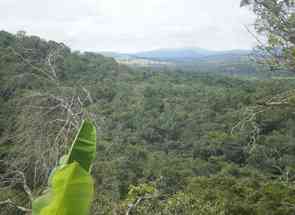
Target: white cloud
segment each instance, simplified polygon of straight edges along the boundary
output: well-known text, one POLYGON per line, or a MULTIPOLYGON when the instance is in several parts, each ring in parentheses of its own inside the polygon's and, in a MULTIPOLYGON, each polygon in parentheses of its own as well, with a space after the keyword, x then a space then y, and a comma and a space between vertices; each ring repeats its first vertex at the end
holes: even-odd
POLYGON ((254 18, 250 11, 244 8, 239 8, 239 0, 226 0, 222 1, 210 0, 92 0, 28 0, 24 1, 14 0, 0 0, 0 28, 9 31, 25 30, 30 34, 35 34, 47 39, 51 39, 61 41, 69 45, 74 49, 95 51, 108 50, 127 52, 131 51, 146 50, 157 48, 193 47, 194 46, 211 49, 227 49, 250 48, 253 46, 253 39, 242 26, 252 23, 254 18))

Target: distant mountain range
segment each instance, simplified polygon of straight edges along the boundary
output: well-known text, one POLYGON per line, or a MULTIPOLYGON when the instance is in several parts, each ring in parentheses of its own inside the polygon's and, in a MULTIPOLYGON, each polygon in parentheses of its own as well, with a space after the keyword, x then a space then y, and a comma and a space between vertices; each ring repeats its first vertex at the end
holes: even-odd
POLYGON ((175 49, 160 49, 149 51, 134 53, 131 54, 127 53, 105 52, 101 52, 101 54, 121 60, 129 60, 138 58, 140 59, 144 59, 164 61, 192 61, 206 59, 213 57, 211 58, 220 58, 222 59, 223 57, 227 58, 230 56, 243 56, 248 55, 252 52, 249 50, 241 50, 219 51, 214 51, 198 48, 179 48, 175 49))

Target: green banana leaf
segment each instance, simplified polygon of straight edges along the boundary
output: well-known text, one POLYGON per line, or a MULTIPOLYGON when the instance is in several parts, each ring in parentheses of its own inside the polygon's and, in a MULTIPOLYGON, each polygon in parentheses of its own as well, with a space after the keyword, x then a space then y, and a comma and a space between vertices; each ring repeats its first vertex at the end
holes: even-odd
POLYGON ((94 159, 95 159, 96 151, 96 130, 94 126, 90 121, 86 120, 87 121, 84 121, 73 143, 70 151, 68 160, 67 164, 77 161, 86 171, 90 171, 91 165, 94 159))
POLYGON ((93 180, 89 173, 82 168, 77 162, 74 162, 56 171, 52 179, 51 198, 50 195, 46 202, 47 204, 49 199, 50 201, 48 205, 41 209, 40 215, 88 215, 94 191, 93 184, 93 180))
POLYGON ((93 181, 89 172, 90 170, 91 164, 95 157, 96 151, 96 129, 90 121, 84 121, 81 126, 70 150, 69 154, 62 157, 60 161, 59 166, 54 169, 51 174, 48 182, 49 188, 45 193, 45 194, 33 201, 32 210, 32 215, 87 215, 91 204, 93 192, 93 181))
POLYGON ((32 208, 32 215, 40 215, 42 209, 49 205, 50 202, 52 197, 51 194, 52 193, 48 190, 46 190, 44 194, 41 196, 37 198, 33 201, 32 208))

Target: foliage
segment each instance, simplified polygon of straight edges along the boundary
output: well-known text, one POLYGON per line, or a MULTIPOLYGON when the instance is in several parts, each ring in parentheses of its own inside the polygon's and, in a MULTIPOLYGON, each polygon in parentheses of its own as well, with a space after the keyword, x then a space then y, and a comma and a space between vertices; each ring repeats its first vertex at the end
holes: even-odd
MULTIPOLYGON (((23 171, 28 186, 34 195, 40 195, 47 187, 47 181, 58 182, 55 177, 48 178, 59 158, 68 151, 73 151, 72 156, 63 158, 61 164, 67 161, 72 163, 63 168, 56 170, 56 174, 68 174, 72 170, 83 175, 87 172, 94 157, 98 157, 93 163, 92 174, 95 185, 91 215, 126 214, 130 204, 136 205, 130 210, 130 214, 273 214, 287 215, 294 213, 295 148, 293 142, 295 135, 294 105, 291 97, 286 96, 286 92, 292 92, 295 86, 294 77, 251 76, 251 79, 243 76, 230 77, 213 73, 200 73, 196 70, 189 71, 161 69, 132 69, 118 64, 112 59, 93 53, 84 53, 72 52, 67 46, 51 41, 45 41, 35 36, 15 35, 5 32, 0 32, 0 161, 0 200, 5 200, 7 196, 23 207, 30 207, 30 201, 27 197, 23 187, 23 179, 15 171, 23 171), (72 149, 68 143, 72 141, 81 121, 84 117, 91 117, 97 127, 97 153, 87 153, 94 150, 94 146, 82 151, 86 156, 82 159, 76 157, 82 149, 79 144, 88 146, 88 141, 84 141, 84 135, 77 139, 72 149), (287 99, 289 105, 268 106, 262 109, 252 109, 271 102, 276 103, 278 94, 287 99), (76 168, 76 161, 81 162, 86 161, 81 168, 76 168), (48 65, 48 56, 52 56, 50 61, 53 65, 48 65), (141 197, 145 199, 135 204, 141 197)), ((0 215, 16 214, 17 209, 1 205, 0 215)), ((94 133, 85 135, 94 141, 94 133)))
POLYGON ((266 44, 260 41, 260 47, 263 51, 258 54, 259 58, 263 57, 266 61, 266 63, 272 66, 278 67, 278 66, 282 69, 288 69, 294 72, 295 70, 295 35, 294 37, 295 17, 294 12, 295 8, 295 4, 294 0, 264 0, 260 1, 254 0, 241 0, 241 6, 252 5, 252 9, 256 16, 257 16, 256 21, 254 26, 257 33, 263 35, 268 39, 266 44))
POLYGON ((91 164, 94 157, 96 142, 96 138, 95 127, 88 121, 84 121, 74 141, 71 149, 66 159, 62 159, 60 166, 53 170, 49 179, 49 188, 44 195, 33 201, 33 215, 46 215, 57 214, 61 215, 88 214, 93 195, 93 181, 89 173, 91 164))

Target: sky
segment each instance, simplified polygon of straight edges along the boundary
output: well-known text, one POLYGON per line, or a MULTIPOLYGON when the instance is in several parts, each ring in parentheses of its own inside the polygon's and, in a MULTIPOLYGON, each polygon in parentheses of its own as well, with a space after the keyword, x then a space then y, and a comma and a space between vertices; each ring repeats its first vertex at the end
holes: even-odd
POLYGON ((248 8, 239 8, 239 0, 0 0, 0 29, 14 33, 20 30, 24 30, 30 35, 36 35, 48 40, 53 40, 64 43, 74 50, 87 51, 99 51, 134 52, 165 48, 180 48, 197 47, 214 50, 249 49, 256 45, 253 37, 246 31, 245 26, 250 26, 254 21, 254 16, 248 8))

